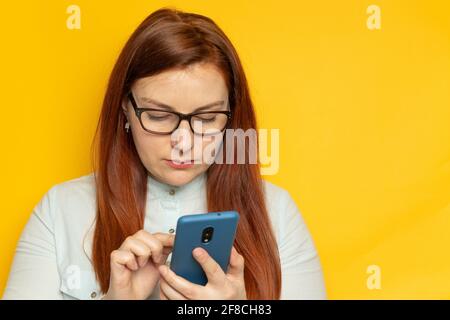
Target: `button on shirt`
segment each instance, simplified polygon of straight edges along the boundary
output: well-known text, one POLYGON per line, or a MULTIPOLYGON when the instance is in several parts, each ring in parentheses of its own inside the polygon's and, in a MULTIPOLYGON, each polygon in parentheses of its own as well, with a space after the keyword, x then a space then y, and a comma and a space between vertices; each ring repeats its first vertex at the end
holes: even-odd
MULTIPOLYGON (((3 299, 100 299, 102 295, 92 265, 92 247, 96 210, 95 176, 91 174, 58 184, 49 189, 34 209, 20 237, 4 294, 3 299)), ((282 278, 282 286, 281 299, 325 299, 326 295, 320 261, 311 236, 295 203, 287 191, 264 180, 264 188, 266 204, 275 235, 280 255, 282 278)), ((177 187, 161 183, 148 175, 146 212, 144 224, 144 229, 151 233, 159 232, 176 234, 177 219, 182 215, 203 213, 207 212, 206 191, 206 173, 203 173, 187 184, 177 187)), ((159 284, 148 298, 159 299, 159 284)), ((167 261, 169 265, 171 258, 170 254, 167 261)))

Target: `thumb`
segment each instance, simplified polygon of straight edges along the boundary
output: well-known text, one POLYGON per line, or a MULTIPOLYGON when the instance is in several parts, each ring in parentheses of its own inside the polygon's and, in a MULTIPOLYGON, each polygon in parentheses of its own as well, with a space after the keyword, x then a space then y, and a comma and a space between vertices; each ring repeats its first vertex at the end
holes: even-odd
POLYGON ((243 256, 238 253, 234 246, 233 246, 230 257, 229 267, 227 273, 228 275, 237 276, 243 276, 244 272, 244 260, 243 256))

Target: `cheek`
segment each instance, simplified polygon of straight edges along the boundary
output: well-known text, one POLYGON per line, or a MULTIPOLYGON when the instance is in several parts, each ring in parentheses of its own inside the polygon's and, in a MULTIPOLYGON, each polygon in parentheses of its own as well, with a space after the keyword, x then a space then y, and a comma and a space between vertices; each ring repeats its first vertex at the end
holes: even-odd
POLYGON ((133 138, 134 138, 135 145, 142 162, 146 164, 152 163, 160 160, 163 158, 167 158, 167 153, 170 152, 170 137, 168 138, 165 136, 159 136, 148 134, 145 132, 141 132, 142 130, 135 133, 133 138))
POLYGON ((217 155, 223 146, 223 135, 213 138, 208 138, 203 141, 202 146, 202 152, 204 161, 212 161, 217 155))

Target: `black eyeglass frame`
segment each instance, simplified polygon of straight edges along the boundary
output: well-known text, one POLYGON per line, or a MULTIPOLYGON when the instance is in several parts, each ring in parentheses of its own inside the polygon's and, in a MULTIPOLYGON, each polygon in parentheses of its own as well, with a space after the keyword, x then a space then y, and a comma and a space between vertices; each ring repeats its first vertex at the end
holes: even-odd
POLYGON ((150 133, 161 135, 167 135, 171 134, 177 130, 182 120, 187 120, 191 130, 194 134, 204 136, 211 135, 215 135, 220 133, 224 131, 228 126, 231 120, 232 116, 232 111, 205 111, 197 112, 186 114, 177 112, 151 108, 144 108, 138 107, 133 95, 130 90, 127 96, 131 103, 142 128, 146 131, 150 133), (154 111, 170 113, 176 115, 178 118, 178 123, 172 131, 168 132, 163 132, 153 131, 148 129, 143 125, 141 117, 142 113, 146 111, 154 111), (227 117, 227 121, 224 126, 219 132, 211 133, 201 133, 195 132, 191 122, 192 117, 202 114, 209 114, 214 113, 225 114, 227 117))

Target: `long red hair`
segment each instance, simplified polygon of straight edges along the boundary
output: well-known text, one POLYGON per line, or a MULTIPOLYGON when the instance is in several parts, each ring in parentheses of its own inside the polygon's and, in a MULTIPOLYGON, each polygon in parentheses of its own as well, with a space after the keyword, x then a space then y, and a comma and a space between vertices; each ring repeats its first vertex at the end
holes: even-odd
MULTIPOLYGON (((137 79, 154 75, 173 68, 183 68, 195 63, 212 63, 221 71, 227 84, 232 117, 230 129, 257 129, 255 114, 243 68, 235 49, 223 31, 210 19, 202 15, 187 13, 171 8, 164 8, 150 14, 138 27, 127 41, 116 62, 108 83, 93 145, 94 167, 97 203, 96 221, 92 252, 94 269, 102 291, 106 293, 109 287, 110 269, 110 253, 121 245, 125 238, 143 228, 147 188, 147 171, 140 160, 131 135, 124 131, 126 119, 121 107, 128 91, 137 79)), ((207 195, 208 211, 237 210, 241 216, 236 236, 235 247, 245 260, 245 285, 248 299, 279 299, 281 290, 281 270, 278 250, 265 202, 263 184, 258 164, 223 164, 213 163, 207 171, 207 195)))

